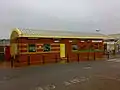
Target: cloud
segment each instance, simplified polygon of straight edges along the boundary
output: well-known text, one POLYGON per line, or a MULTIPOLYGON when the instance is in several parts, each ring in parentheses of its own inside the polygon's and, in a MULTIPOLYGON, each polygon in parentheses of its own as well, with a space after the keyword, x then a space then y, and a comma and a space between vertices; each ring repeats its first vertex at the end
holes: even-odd
POLYGON ((120 20, 120 7, 119 5, 120 1, 118 0, 73 0, 1 0, 0 3, 0 28, 1 32, 0 35, 1 37, 0 38, 9 38, 9 34, 11 33, 11 29, 15 27, 27 27, 41 29, 45 29, 64 30, 85 31, 86 32, 95 32, 96 29, 101 29, 101 32, 109 34, 110 33, 120 33, 120 24, 119 26, 120 20))

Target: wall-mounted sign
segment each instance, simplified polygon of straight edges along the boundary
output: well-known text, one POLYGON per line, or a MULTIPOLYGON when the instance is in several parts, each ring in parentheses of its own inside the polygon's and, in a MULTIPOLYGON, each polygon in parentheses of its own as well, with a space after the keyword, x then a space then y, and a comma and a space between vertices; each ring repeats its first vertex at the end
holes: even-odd
POLYGON ((55 40, 54 42, 61 42, 59 40, 55 40))
POLYGON ((83 39, 81 42, 85 42, 83 39))
POLYGON ((92 42, 102 42, 102 40, 92 40, 92 42))
POLYGON ((69 42, 74 42, 71 40, 69 40, 69 42))

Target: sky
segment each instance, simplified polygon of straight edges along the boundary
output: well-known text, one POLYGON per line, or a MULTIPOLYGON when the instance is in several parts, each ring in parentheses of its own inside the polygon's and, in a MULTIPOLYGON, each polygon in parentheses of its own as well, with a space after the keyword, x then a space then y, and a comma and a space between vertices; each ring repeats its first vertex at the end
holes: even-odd
POLYGON ((98 29, 101 31, 98 33, 109 34, 116 33, 120 33, 120 0, 0 0, 0 38, 9 38, 11 33, 12 29, 17 27, 20 28, 26 28, 48 30, 60 30, 65 31, 63 30, 70 31, 91 32, 96 32, 96 29, 98 29))

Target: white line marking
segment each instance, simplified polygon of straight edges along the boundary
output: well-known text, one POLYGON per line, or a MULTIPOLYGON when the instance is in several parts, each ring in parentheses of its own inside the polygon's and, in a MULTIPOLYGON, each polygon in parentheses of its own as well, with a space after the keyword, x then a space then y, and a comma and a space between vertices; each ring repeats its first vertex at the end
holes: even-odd
POLYGON ((110 60, 106 60, 109 61, 114 61, 118 59, 108 59, 110 60))
POLYGON ((113 62, 120 62, 120 60, 115 59, 111 59, 106 61, 113 62))
POLYGON ((69 81, 72 83, 79 83, 81 81, 78 79, 74 79, 69 81))
POLYGON ((34 90, 52 90, 56 88, 56 86, 52 84, 50 85, 48 85, 42 88, 43 87, 38 87, 34 90))
POLYGON ((83 67, 83 69, 92 69, 92 67, 83 67))
POLYGON ((47 88, 46 86, 47 90, 50 90, 55 89, 55 85, 51 84, 52 85, 48 85, 47 88))
POLYGON ((120 79, 118 78, 111 77, 99 75, 95 75, 96 77, 101 78, 112 80, 120 81, 120 79))
POLYGON ((65 81, 62 83, 66 86, 72 85, 71 84, 71 83, 66 81, 65 81))
POLYGON ((39 87, 38 87, 34 90, 45 90, 43 88, 39 87))
POLYGON ((63 84, 66 86, 73 85, 71 84, 81 83, 89 80, 89 78, 83 77, 79 78, 77 78, 66 81, 65 80, 63 84))

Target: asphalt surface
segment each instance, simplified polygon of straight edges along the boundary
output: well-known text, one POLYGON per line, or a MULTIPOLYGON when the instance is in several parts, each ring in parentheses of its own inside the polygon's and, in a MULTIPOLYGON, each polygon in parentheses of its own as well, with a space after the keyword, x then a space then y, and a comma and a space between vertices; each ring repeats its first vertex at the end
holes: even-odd
POLYGON ((0 70, 0 90, 120 90, 120 59, 111 59, 113 60, 105 61, 93 61, 76 63, 62 64, 53 64, 38 66, 34 66, 18 68, 11 69, 5 68, 6 69, 2 68, 0 70))

